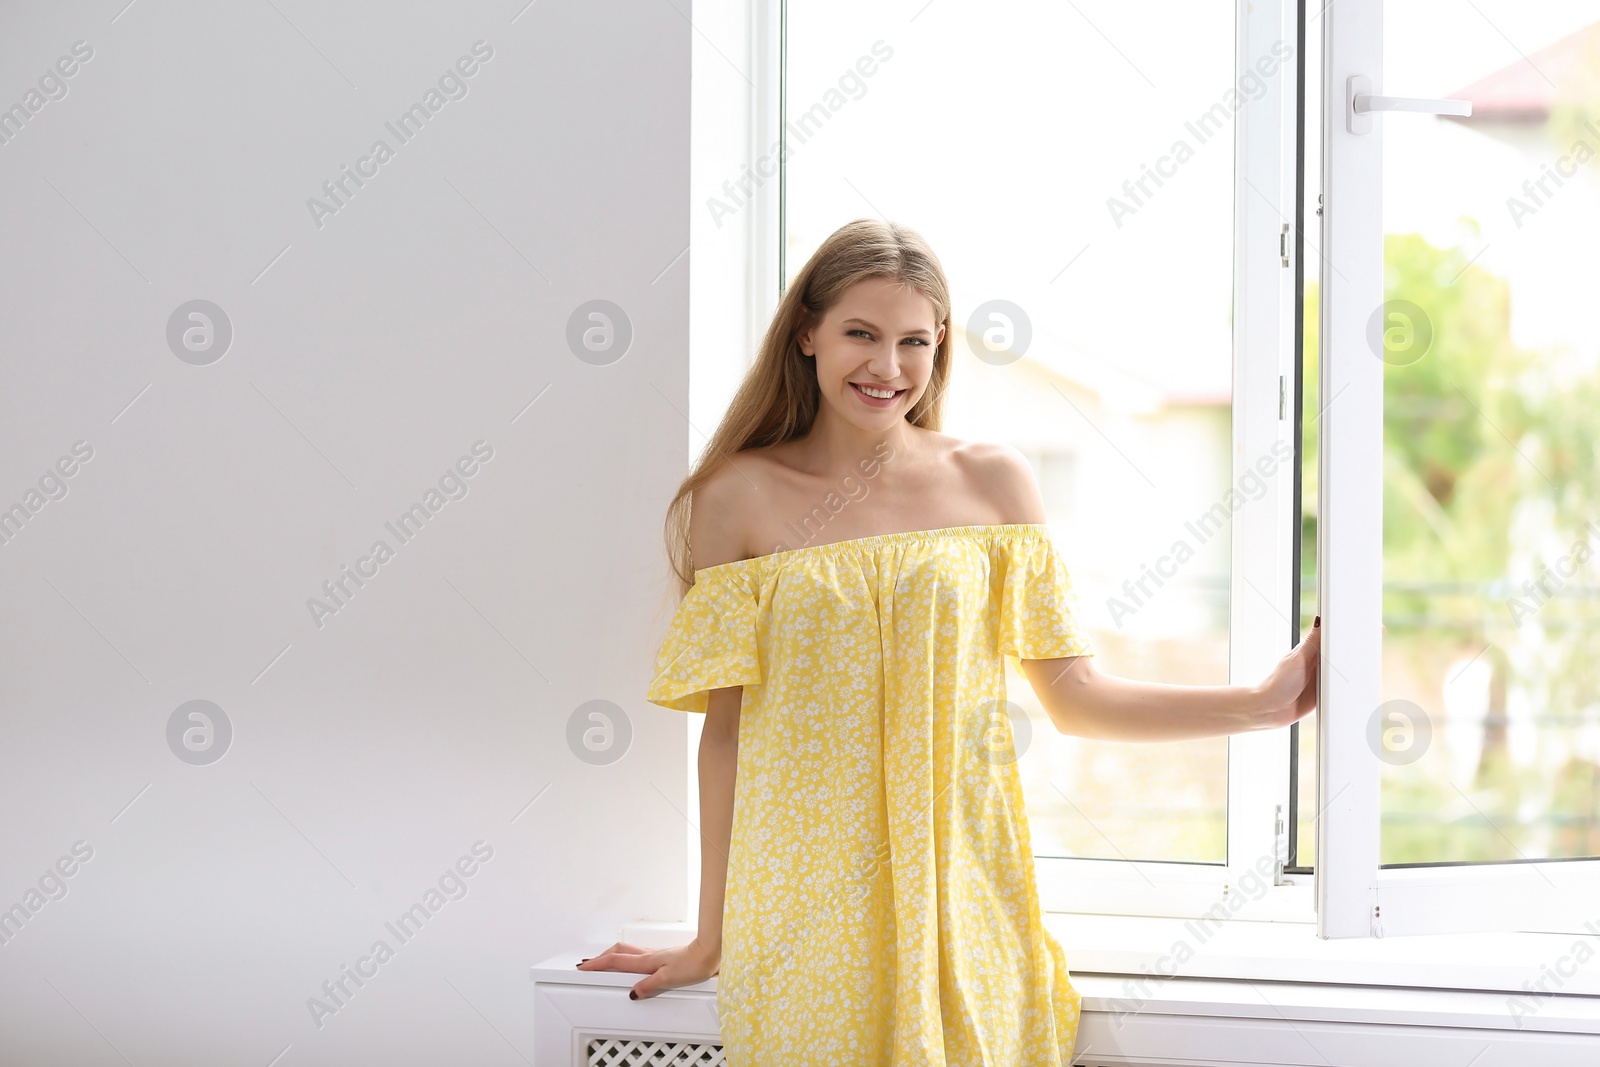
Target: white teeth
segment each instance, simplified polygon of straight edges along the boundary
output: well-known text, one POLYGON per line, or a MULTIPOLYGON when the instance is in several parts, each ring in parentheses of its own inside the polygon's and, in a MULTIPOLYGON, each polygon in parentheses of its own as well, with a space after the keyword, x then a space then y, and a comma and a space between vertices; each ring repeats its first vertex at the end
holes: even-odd
POLYGON ((860 383, 852 383, 865 394, 877 398, 886 399, 894 397, 897 391, 891 390, 881 390, 858 384, 860 383))

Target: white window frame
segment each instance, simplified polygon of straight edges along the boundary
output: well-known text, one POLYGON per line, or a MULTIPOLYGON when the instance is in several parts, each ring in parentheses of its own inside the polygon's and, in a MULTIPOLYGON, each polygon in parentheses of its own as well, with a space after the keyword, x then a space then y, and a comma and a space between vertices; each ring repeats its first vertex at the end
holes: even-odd
POLYGON ((1320 396, 1331 398, 1321 417, 1318 595, 1324 629, 1319 722, 1319 830, 1316 890, 1320 936, 1342 938, 1509 930, 1584 933, 1600 916, 1600 860, 1391 868, 1380 867, 1380 762, 1366 743, 1366 726, 1381 697, 1383 364, 1366 341, 1367 321, 1383 300, 1383 123, 1417 121, 1417 116, 1373 114, 1370 133, 1354 134, 1346 124, 1348 77, 1369 77, 1373 94, 1383 94, 1383 0, 1343 0, 1325 10, 1322 251, 1337 270, 1324 272, 1322 289, 1320 396))

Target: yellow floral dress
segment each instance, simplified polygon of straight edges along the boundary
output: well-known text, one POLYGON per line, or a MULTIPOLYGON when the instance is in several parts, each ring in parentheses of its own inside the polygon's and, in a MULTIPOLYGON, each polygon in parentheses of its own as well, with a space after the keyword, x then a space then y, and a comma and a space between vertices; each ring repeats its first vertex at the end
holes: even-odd
POLYGON ((665 634, 646 699, 669 709, 704 713, 710 689, 743 686, 717 1004, 725 1056, 732 1067, 887 1065, 898 1067, 1061 1067, 1071 1059, 1081 1007, 1061 948, 1042 923, 1029 832, 1007 707, 1005 657, 1044 659, 1094 654, 1077 622, 1070 578, 1044 524, 998 524, 892 533, 802 547, 697 570, 665 634))

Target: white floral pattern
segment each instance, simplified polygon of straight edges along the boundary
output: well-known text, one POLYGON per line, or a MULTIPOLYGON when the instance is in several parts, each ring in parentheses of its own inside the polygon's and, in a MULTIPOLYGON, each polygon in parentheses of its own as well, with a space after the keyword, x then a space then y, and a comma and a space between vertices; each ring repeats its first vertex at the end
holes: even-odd
POLYGON ((709 689, 743 686, 736 779, 717 1004, 729 1065, 893 1065, 897 1067, 1062 1067, 1071 1059, 1081 1007, 1061 948, 1042 923, 1023 794, 1011 746, 1004 656, 1044 659, 1094 654, 1077 624, 1071 580, 1044 524, 998 524, 893 533, 809 546, 697 570, 663 640, 647 700, 671 709, 704 713, 709 689))

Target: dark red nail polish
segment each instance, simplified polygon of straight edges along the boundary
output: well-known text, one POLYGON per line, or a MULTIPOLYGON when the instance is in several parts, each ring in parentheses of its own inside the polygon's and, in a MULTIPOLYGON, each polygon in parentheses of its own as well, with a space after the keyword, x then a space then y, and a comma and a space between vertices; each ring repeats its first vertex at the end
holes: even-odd
POLYGON ((1320 627, 1320 614, 1314 618, 1314 628, 1320 627))
POLYGON ((630 999, 638 1000, 637 994, 634 990, 630 990, 629 995, 630 999))

